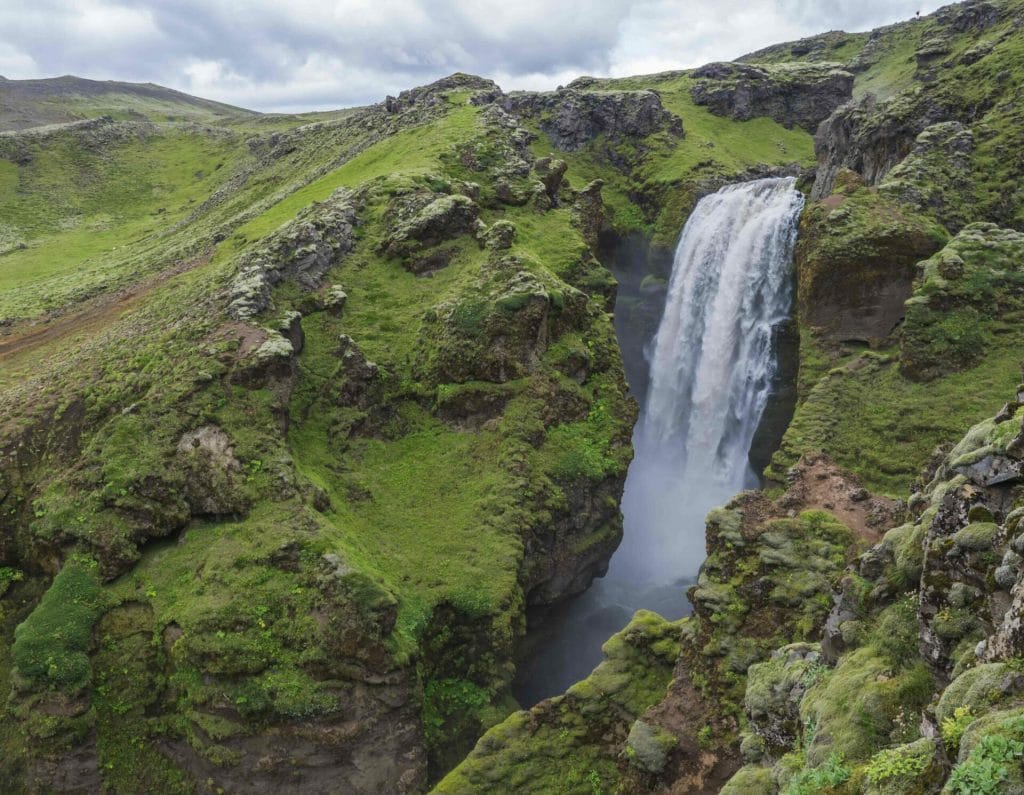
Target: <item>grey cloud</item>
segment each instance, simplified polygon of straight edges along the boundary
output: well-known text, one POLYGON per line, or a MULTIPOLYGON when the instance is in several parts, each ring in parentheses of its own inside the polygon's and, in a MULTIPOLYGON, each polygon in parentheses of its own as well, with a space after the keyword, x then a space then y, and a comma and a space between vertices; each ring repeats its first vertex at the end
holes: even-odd
POLYGON ((617 75, 691 66, 828 29, 861 30, 934 9, 939 3, 914 0, 654 0, 564 0, 478 0, 472 3, 455 0, 293 0, 289 3, 261 0, 239 3, 226 0, 84 0, 71 4, 53 0, 19 3, 0 6, 0 69, 13 78, 49 76, 66 73, 99 78, 155 82, 208 97, 263 110, 315 109, 366 103, 457 70, 497 77, 505 88, 549 88, 578 74, 617 75))

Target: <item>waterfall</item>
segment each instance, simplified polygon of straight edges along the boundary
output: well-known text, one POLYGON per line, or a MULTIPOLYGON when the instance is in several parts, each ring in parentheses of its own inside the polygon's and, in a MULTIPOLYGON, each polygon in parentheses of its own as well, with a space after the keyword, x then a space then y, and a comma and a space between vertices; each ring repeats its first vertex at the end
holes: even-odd
POLYGON ((798 215, 804 202, 792 178, 762 180, 729 186, 700 201, 685 227, 677 249, 663 317, 653 344, 650 389, 637 439, 644 453, 675 460, 682 475, 712 476, 730 487, 741 487, 747 479, 746 458, 769 396, 775 365, 772 347, 773 329, 788 317, 791 303, 790 268, 798 215))
POLYGON ((651 346, 649 391, 634 436, 636 456, 629 472, 623 502, 625 539, 612 564, 628 578, 658 582, 694 572, 704 558, 704 514, 743 488, 756 485, 758 479, 747 461, 751 443, 769 398, 776 366, 772 342, 774 329, 788 317, 792 300, 791 263, 803 197, 794 187, 794 178, 771 178, 728 186, 700 201, 685 226, 677 248, 661 323, 651 346))
POLYGON ((792 299, 791 263, 803 199, 792 178, 771 178, 728 186, 700 200, 686 224, 676 251, 662 320, 648 351, 650 384, 634 435, 635 456, 628 473, 622 504, 625 526, 623 542, 612 559, 608 573, 560 617, 560 624, 520 681, 518 696, 527 703, 558 692, 587 674, 600 659, 600 644, 639 608, 654 609, 669 618, 680 617, 688 608, 683 592, 705 558, 704 517, 709 510, 728 501, 737 491, 758 483, 747 459, 752 441, 771 394, 776 367, 772 333, 789 316, 792 299))

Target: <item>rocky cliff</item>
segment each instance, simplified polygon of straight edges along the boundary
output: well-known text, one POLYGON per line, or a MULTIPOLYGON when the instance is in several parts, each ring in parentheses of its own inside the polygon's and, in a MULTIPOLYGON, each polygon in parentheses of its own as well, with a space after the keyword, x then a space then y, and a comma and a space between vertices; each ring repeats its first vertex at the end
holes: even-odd
MULTIPOLYGON (((1019 569, 1016 533, 1022 503, 1019 315, 1021 205, 1017 187, 1021 40, 1024 6, 1014 2, 969 2, 948 7, 929 17, 865 34, 830 33, 693 72, 692 100, 731 120, 758 114, 814 128, 817 169, 804 180, 812 196, 802 219, 796 262, 800 345, 796 411, 768 470, 768 487, 742 495, 707 517, 707 560, 689 597, 695 614, 681 623, 679 652, 666 688, 621 712, 599 738, 576 732, 546 735, 555 707, 559 726, 575 726, 595 710, 572 691, 495 727, 438 791, 487 792, 489 771, 532 769, 520 760, 559 759, 570 769, 590 764, 590 780, 563 784, 566 792, 906 793, 1019 791, 1024 739, 1020 717, 1019 569), (784 85, 783 75, 807 76, 784 85)), ((652 654, 632 658, 631 679, 664 670, 652 654)), ((608 648, 606 665, 621 664, 618 648, 608 648)))
POLYGON ((646 791, 810 792, 1015 791, 1020 761, 1020 403, 1022 40, 1024 9, 1018 0, 977 0, 869 34, 827 34, 692 71, 610 80, 582 78, 555 92, 506 94, 491 81, 462 74, 329 117, 259 117, 180 98, 183 117, 113 121, 106 105, 68 108, 64 124, 0 134, 0 405, 0 676, 4 677, 0 780, 4 792, 349 792, 646 791), (622 534, 618 509, 637 406, 644 389, 638 355, 658 320, 670 247, 697 198, 730 181, 794 173, 810 193, 796 261, 797 409, 766 473, 772 481, 708 516, 708 559, 690 597, 695 615, 678 623, 643 613, 606 645, 607 662, 562 697, 519 712, 508 691, 527 615, 578 593, 603 571, 622 534))

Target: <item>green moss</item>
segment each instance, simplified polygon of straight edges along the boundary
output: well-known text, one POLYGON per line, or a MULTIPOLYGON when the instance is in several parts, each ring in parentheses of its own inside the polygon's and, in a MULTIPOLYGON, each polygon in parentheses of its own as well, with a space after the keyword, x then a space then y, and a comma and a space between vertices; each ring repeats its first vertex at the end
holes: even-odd
POLYGON ((989 224, 970 224, 938 254, 922 264, 923 276, 915 288, 915 295, 907 304, 907 314, 901 342, 901 368, 913 377, 928 380, 953 370, 961 370, 975 365, 987 355, 997 332, 1003 332, 1001 319, 1021 310, 1022 305, 1018 296, 1024 275, 1018 264, 1024 249, 1024 235, 989 224))
POLYGON ((840 753, 853 762, 865 760, 894 740, 907 741, 906 733, 915 731, 912 717, 930 698, 933 686, 932 676, 922 662, 913 662, 901 669, 894 669, 882 654, 871 646, 864 646, 845 655, 831 674, 823 678, 809 690, 802 701, 800 709, 803 720, 816 729, 808 745, 808 760, 823 761, 829 754, 840 753))
POLYGON ((1015 675, 1013 669, 1005 663, 991 663, 979 665, 964 672, 946 687, 936 708, 936 718, 944 727, 946 722, 955 719, 958 710, 965 710, 971 714, 977 715, 1009 696, 1002 686, 1007 677, 1015 675))
POLYGON ((1000 526, 991 522, 972 522, 954 534, 952 538, 956 545, 965 550, 976 552, 990 549, 1001 530, 1000 526))
POLYGON ((891 358, 870 353, 859 355, 822 378, 800 406, 767 473, 776 480, 784 480, 786 470, 805 452, 825 451, 840 465, 860 475, 867 489, 895 496, 908 494, 913 481, 938 444, 961 435, 965 428, 996 412, 1020 379, 1017 342, 1001 336, 977 366, 964 373, 951 373, 924 385, 904 378, 891 358))
POLYGON ((621 447, 617 450, 615 445, 619 432, 615 416, 605 402, 599 401, 592 406, 585 421, 556 427, 547 436, 544 447, 540 451, 540 455, 549 458, 547 469, 557 478, 568 481, 584 478, 597 480, 622 469, 622 458, 621 447))
POLYGON ((726 783, 721 790, 721 795, 761 795, 773 791, 773 780, 771 768, 751 765, 746 765, 738 770, 726 783))
POLYGON ((13 659, 18 675, 38 685, 74 692, 87 684, 91 676, 91 668, 87 654, 91 644, 93 627, 101 612, 103 603, 96 562, 83 558, 72 558, 63 567, 32 614, 16 629, 13 650, 13 659))
MULTIPOLYGON (((565 695, 543 702, 528 712, 517 712, 485 733, 469 756, 437 785, 435 793, 506 792, 531 791, 591 795, 595 787, 612 792, 620 779, 617 758, 636 717, 663 697, 679 650, 678 641, 680 622, 668 622, 652 612, 639 611, 629 625, 603 645, 604 660, 589 677, 570 688, 565 695)), ((652 726, 655 745, 666 750, 669 745, 669 733, 652 726)))
POLYGON ((5 566, 0 568, 0 597, 3 597, 4 595, 13 584, 23 579, 23 573, 15 568, 5 566))

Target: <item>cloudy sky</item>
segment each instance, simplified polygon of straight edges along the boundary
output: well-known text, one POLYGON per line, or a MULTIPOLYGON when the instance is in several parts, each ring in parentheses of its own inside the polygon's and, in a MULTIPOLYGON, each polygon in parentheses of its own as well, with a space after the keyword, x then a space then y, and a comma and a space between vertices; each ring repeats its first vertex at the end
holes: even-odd
POLYGON ((0 0, 0 74, 12 79, 72 74, 94 78, 158 83, 198 95, 259 110, 296 111, 363 104, 459 70, 493 77, 504 89, 552 88, 582 74, 620 76, 696 66, 710 61, 730 59, 761 47, 831 29, 864 30, 930 11, 945 3, 931 0, 551 0, 57 0, 0 0))

